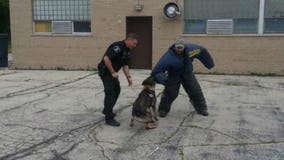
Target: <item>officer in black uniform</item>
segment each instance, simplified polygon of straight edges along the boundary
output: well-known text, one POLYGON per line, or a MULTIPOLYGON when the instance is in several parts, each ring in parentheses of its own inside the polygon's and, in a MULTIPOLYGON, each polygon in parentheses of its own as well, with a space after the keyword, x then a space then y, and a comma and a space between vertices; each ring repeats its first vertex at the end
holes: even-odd
POLYGON ((128 62, 129 60, 129 51, 134 48, 135 48, 138 43, 137 35, 135 33, 131 33, 127 35, 127 36, 124 40, 115 42, 110 45, 107 49, 102 59, 98 65, 99 75, 103 83, 105 95, 104 104, 104 108, 102 113, 105 115, 105 121, 107 125, 114 126, 120 126, 120 123, 114 119, 115 115, 115 113, 113 113, 113 108, 119 96, 121 88, 120 87, 119 76, 117 72, 119 71, 122 66, 122 68, 124 73, 128 81, 129 86, 132 85, 132 81, 131 76, 129 70, 128 62))

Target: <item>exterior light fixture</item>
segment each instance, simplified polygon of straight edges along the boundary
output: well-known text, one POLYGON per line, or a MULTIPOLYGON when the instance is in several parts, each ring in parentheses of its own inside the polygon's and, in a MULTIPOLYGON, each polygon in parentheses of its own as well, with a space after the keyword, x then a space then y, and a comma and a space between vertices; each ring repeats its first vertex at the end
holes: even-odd
POLYGON ((134 6, 134 10, 137 11, 142 11, 143 10, 143 6, 144 5, 140 4, 140 0, 138 0, 138 3, 134 6))
POLYGON ((167 3, 164 7, 164 12, 165 16, 171 19, 173 19, 177 17, 177 16, 181 14, 179 6, 175 3, 171 2, 167 3))

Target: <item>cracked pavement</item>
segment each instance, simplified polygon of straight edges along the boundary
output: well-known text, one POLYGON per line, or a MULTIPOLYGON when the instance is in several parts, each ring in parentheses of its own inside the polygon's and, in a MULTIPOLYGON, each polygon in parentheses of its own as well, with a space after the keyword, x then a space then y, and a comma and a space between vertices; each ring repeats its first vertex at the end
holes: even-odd
MULTIPOLYGON (((101 113, 104 95, 102 83, 95 71, 60 71, 0 70, 0 160, 91 160, 212 160, 284 160, 284 77, 276 77, 239 76, 221 75, 196 75, 200 83, 206 98, 210 116, 204 117, 196 114, 184 91, 181 87, 179 97, 174 101, 171 111, 166 118, 159 118, 158 127, 152 130, 145 130, 144 125, 136 122, 133 127, 129 127, 131 115, 131 106, 143 87, 139 84, 150 74, 150 70, 131 70, 134 85, 129 87, 124 76, 120 72, 121 94, 114 109, 117 113, 117 119, 122 125, 116 128, 104 125, 104 118, 101 113)), ((157 84, 156 91, 157 96, 162 92, 163 86, 157 84)), ((157 106, 161 98, 159 96, 157 106)))

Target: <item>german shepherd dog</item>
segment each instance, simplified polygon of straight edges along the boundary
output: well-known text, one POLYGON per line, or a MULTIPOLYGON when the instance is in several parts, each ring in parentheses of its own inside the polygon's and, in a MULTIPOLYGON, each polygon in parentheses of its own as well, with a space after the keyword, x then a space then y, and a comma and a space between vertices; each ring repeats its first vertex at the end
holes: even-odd
POLYGON ((153 76, 152 78, 151 76, 147 78, 142 82, 143 88, 143 89, 139 94, 138 98, 135 101, 133 105, 132 112, 132 116, 130 124, 131 127, 134 126, 134 120, 145 124, 145 129, 153 129, 157 127, 155 123, 155 121, 158 121, 156 109, 156 102, 155 87, 156 83, 153 76))

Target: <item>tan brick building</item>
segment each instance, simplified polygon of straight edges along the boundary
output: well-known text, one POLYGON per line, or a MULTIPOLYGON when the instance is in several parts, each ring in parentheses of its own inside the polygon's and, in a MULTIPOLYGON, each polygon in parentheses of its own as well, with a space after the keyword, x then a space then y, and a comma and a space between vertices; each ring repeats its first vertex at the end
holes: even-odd
POLYGON ((22 69, 94 69, 104 53, 108 45, 114 41, 122 40, 128 32, 137 32, 141 37, 139 45, 133 52, 130 67, 135 68, 152 68, 159 58, 178 37, 183 37, 187 42, 199 44, 206 47, 211 52, 216 64, 215 68, 208 71, 196 60, 195 71, 202 72, 245 74, 255 73, 284 75, 284 2, 280 0, 194 0, 157 0, 153 1, 147 0, 72 0, 10 0, 11 24, 13 51, 13 68, 22 69), (169 12, 173 10, 172 14, 173 18, 166 17, 164 13, 165 7, 170 1, 169 12))

